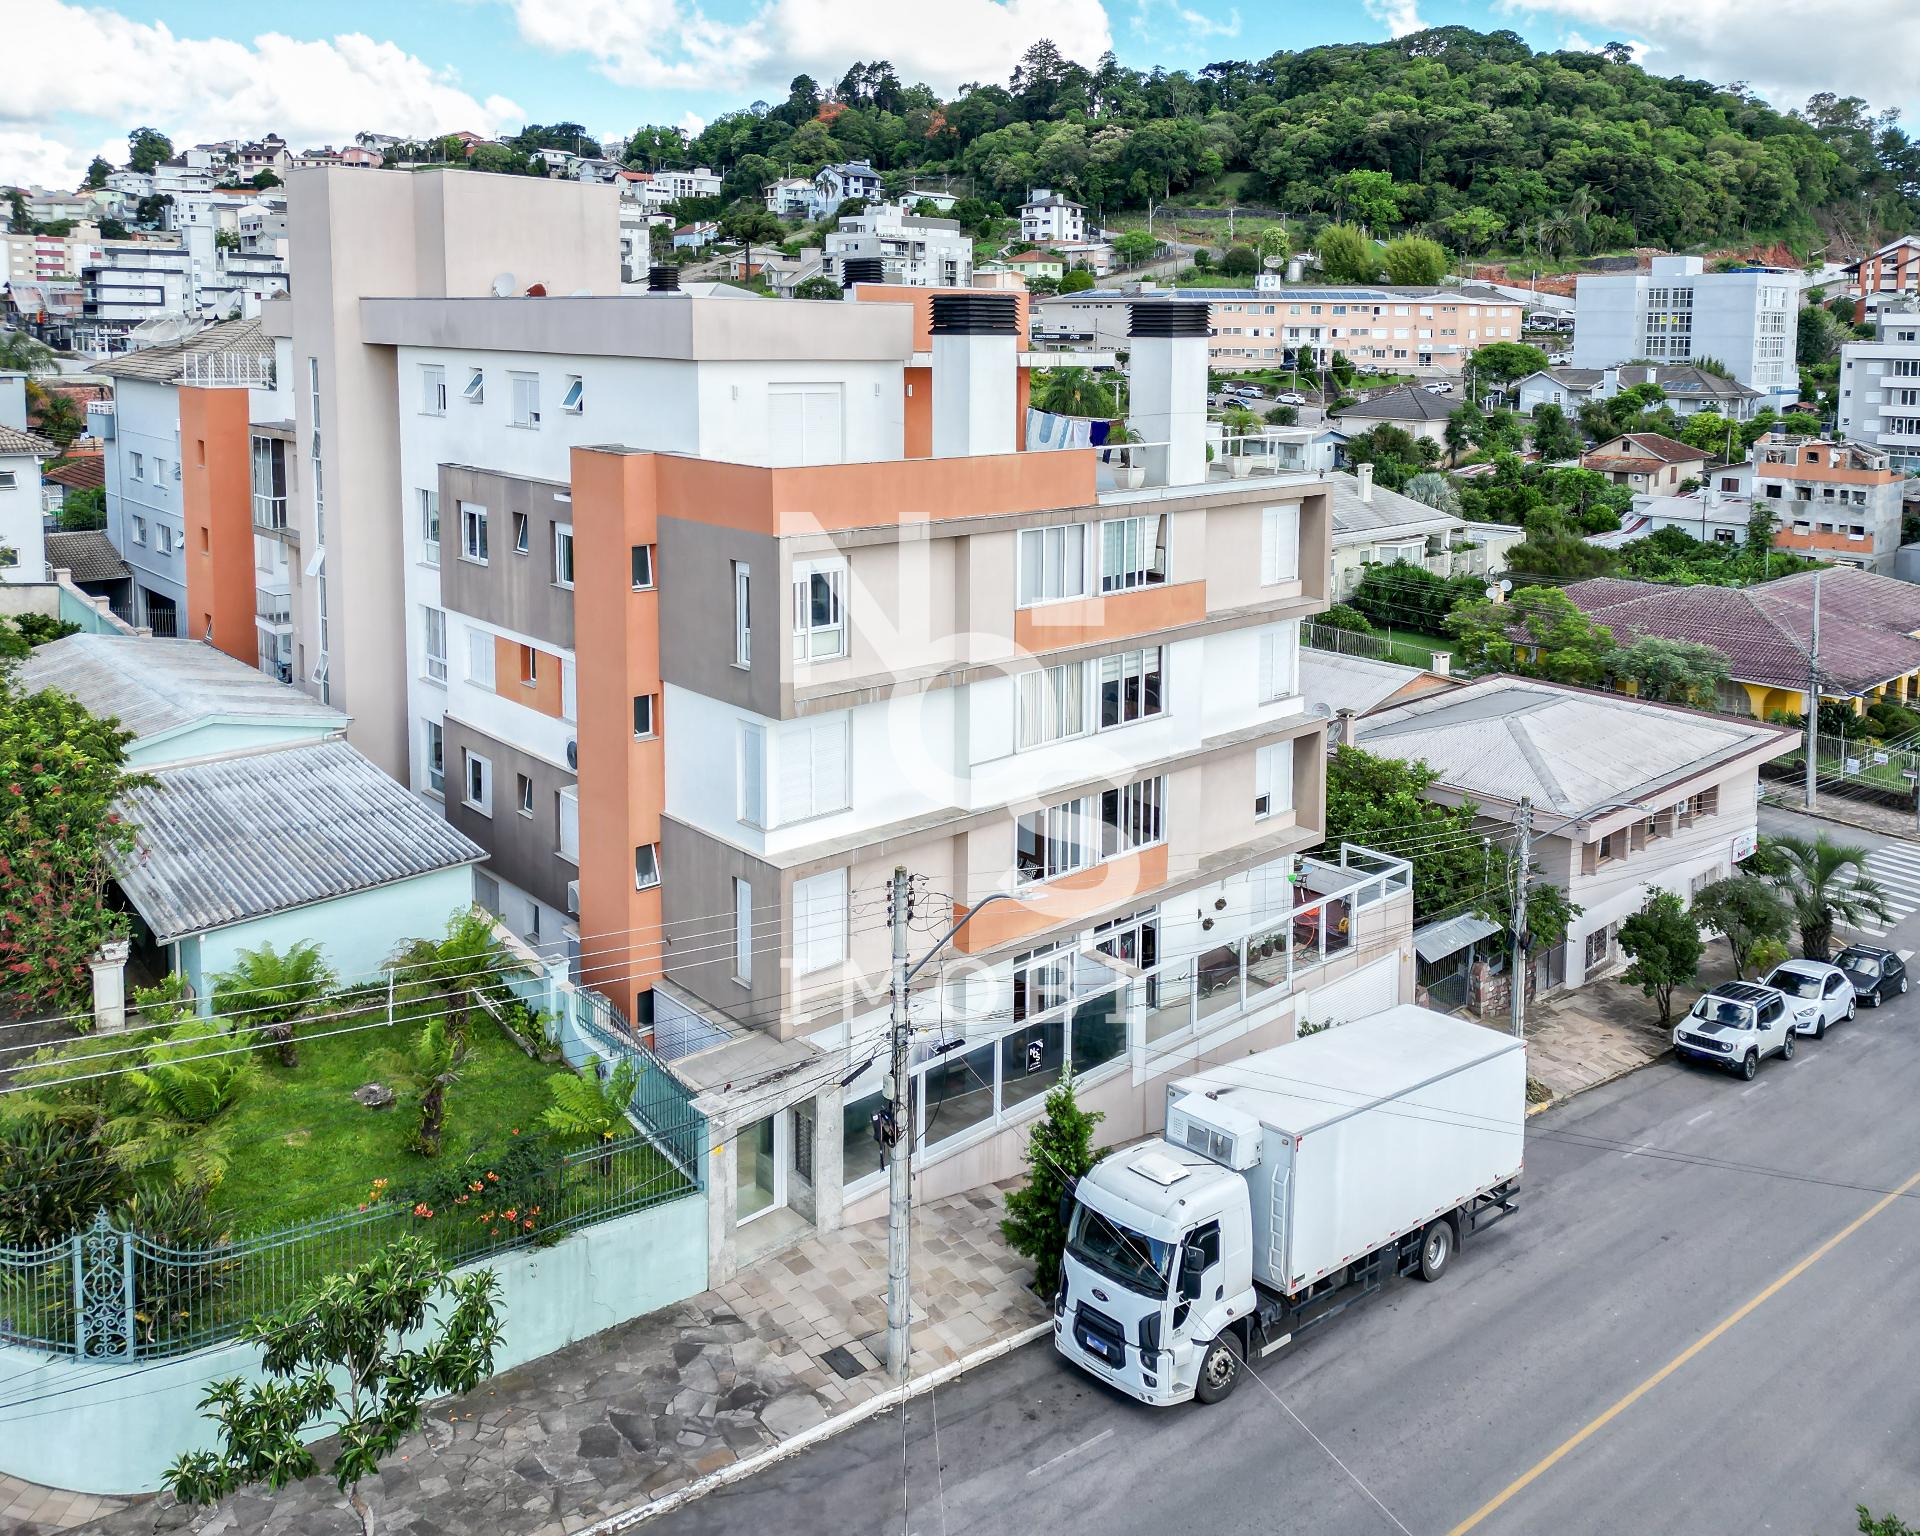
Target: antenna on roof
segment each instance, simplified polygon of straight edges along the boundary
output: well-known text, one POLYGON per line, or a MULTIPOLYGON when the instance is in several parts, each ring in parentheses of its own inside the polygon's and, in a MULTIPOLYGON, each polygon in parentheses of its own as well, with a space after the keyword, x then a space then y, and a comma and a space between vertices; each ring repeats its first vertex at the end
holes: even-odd
POLYGON ((516 280, 512 272, 503 272, 492 279, 491 290, 494 296, 504 298, 512 295, 516 284, 516 280))

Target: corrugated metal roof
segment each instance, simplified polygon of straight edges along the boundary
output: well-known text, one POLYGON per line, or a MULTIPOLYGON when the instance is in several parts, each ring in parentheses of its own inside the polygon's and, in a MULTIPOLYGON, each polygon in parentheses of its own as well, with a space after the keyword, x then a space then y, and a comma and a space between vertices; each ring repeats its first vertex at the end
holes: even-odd
POLYGON ((1500 931, 1500 925, 1476 914, 1465 914, 1429 924, 1412 931, 1412 942, 1419 958, 1430 963, 1457 953, 1471 944, 1500 931))
POLYGON ((1324 704, 1332 715, 1348 709, 1360 717, 1368 714, 1402 691, 1424 684, 1436 690, 1450 685, 1422 668, 1368 658, 1303 647, 1299 654, 1299 692, 1310 704, 1324 704))
POLYGON ((485 851, 452 827, 441 815, 342 740, 160 769, 153 785, 130 795, 124 811, 138 828, 137 846, 118 876, 122 889, 161 943, 483 859, 485 851))
POLYGON ((79 633, 39 647, 19 666, 20 681, 29 688, 55 688, 73 698, 97 716, 115 718, 138 739, 216 716, 329 724, 344 731, 347 716, 199 641, 79 633))
POLYGON ((1376 534, 1389 529, 1431 533, 1445 532, 1463 526, 1462 519, 1375 482, 1369 501, 1362 498, 1357 477, 1345 471, 1328 476, 1335 543, 1352 542, 1356 536, 1376 534))

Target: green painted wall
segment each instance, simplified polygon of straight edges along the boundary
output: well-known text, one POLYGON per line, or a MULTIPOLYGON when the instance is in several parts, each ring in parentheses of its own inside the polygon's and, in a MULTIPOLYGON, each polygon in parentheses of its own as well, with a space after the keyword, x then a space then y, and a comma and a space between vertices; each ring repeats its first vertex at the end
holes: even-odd
POLYGON ((213 718, 131 743, 128 752, 128 763, 146 771, 189 759, 253 752, 298 743, 317 742, 339 734, 338 724, 323 722, 298 722, 213 718))
MULTIPOLYGON (((156 1490, 166 1466, 181 1452, 214 1443, 197 1406, 208 1379, 257 1375, 255 1351, 231 1344, 157 1364, 89 1365, 0 1345, 0 1373, 11 1401, 42 1400, 34 1410, 0 1416, 0 1471, 38 1484, 93 1493, 122 1495, 156 1490)), ((705 1194, 696 1194, 579 1232, 551 1248, 516 1252, 490 1262, 503 1287, 505 1338, 495 1360, 498 1372, 706 1290, 706 1221, 705 1194)))

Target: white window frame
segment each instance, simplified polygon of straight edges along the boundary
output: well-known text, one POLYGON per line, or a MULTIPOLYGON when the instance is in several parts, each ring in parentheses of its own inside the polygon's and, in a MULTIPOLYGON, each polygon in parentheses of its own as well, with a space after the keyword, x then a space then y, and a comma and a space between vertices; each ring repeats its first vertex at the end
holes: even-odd
POLYGON ((750 567, 747 562, 735 561, 731 563, 733 591, 735 645, 733 665, 744 668, 750 667, 752 658, 751 631, 751 592, 750 567))
POLYGON ((424 719, 422 755, 424 775, 428 792, 443 799, 445 795, 445 744, 443 723, 432 719, 424 719))
POLYGON ((784 827, 849 810, 852 804, 851 719, 844 713, 787 723, 774 738, 767 779, 771 800, 771 825, 784 827))
POLYGON ((130 540, 136 545, 147 546, 147 536, 146 521, 144 517, 135 515, 130 518, 130 540))
POLYGON ((734 915, 733 930, 733 979, 742 986, 751 987, 752 980, 753 901, 750 882, 735 876, 733 882, 734 915))
POLYGON ((1287 699, 1297 693, 1299 685, 1299 632, 1297 623, 1284 622, 1263 627, 1255 633, 1258 650, 1257 703, 1263 705, 1287 699))
POLYGON ((1264 745, 1257 748, 1254 755, 1254 821, 1261 821, 1290 812, 1294 807, 1293 742, 1287 741, 1264 745))
POLYGON ((653 693, 634 695, 633 704, 633 733, 636 740, 652 739, 658 735, 658 695, 653 693))
POLYGON ((556 792, 556 853, 559 858, 577 867, 579 863, 579 806, 577 785, 569 785, 556 792))
POLYGON ((508 424, 515 428, 537 430, 541 422, 540 397, 540 377, 537 373, 521 372, 510 372, 508 376, 511 394, 508 424))
POLYGON ((430 681, 444 687, 448 681, 447 618, 445 610, 429 605, 422 605, 424 675, 430 681))
POLYGON ((467 632, 469 645, 467 681, 490 691, 495 690, 496 649, 494 636, 489 632, 476 627, 469 627, 467 632))
POLYGON ((635 890, 645 890, 660 886, 659 846, 656 842, 635 847, 635 890))
POLYGON ((1261 585, 1268 586, 1299 580, 1299 505, 1295 503, 1262 509, 1261 540, 1261 585))
POLYGON ((1095 801, 1092 796, 1083 796, 1020 815, 1016 820, 1015 835, 1016 882, 1023 884, 1040 883, 1086 868, 1097 862, 1097 828, 1094 824, 1095 801), (1039 863, 1023 867, 1020 863, 1020 839, 1025 832, 1038 842, 1039 863))
POLYGON ((1017 537, 1017 606, 1024 609, 1051 603, 1083 599, 1091 594, 1091 539, 1087 523, 1063 523, 1019 530, 1017 537))
POLYGON ((1018 675, 1015 691, 1015 751, 1026 751, 1091 734, 1094 728, 1095 710, 1091 684, 1092 668, 1085 660, 1034 669, 1018 675))
POLYGON ((577 671, 575 662, 563 655, 560 660, 561 694, 561 719, 570 724, 577 722, 577 671))
POLYGON ((1101 791, 1098 798, 1097 818, 1100 841, 1100 858, 1104 861, 1129 855, 1164 842, 1167 792, 1167 778, 1161 775, 1101 791))
POLYGON ((738 724, 736 736, 736 817, 742 824, 764 829, 768 820, 767 797, 767 753, 765 728, 757 723, 743 721, 738 724))
POLYGON ((176 544, 171 526, 162 521, 156 520, 154 527, 156 550, 162 555, 172 553, 176 544))
POLYGON ((445 416, 447 407, 447 389, 445 366, 434 364, 423 364, 420 368, 421 390, 420 414, 432 416, 445 416))
POLYGON ((489 512, 484 504, 463 501, 459 503, 461 523, 461 559, 482 566, 489 564, 489 512))
POLYGON ((567 385, 561 404, 561 409, 565 414, 582 415, 584 408, 584 381, 582 376, 569 374, 567 385))
POLYGON ((795 975, 812 974, 843 964, 847 957, 848 869, 838 868, 795 881, 792 888, 792 928, 791 943, 795 975))
POLYGON ((653 590, 656 578, 656 546, 652 544, 631 546, 632 553, 630 558, 634 567, 633 591, 653 590))
POLYGON ((439 493, 437 488, 420 488, 417 493, 424 564, 437 568, 441 562, 439 493))
POLYGON ((463 770, 463 805, 491 818, 492 763, 486 756, 468 749, 464 751, 463 770))
POLYGON ((483 367, 473 366, 469 368, 467 381, 461 389, 462 399, 472 404, 483 404, 485 397, 485 376, 483 367))
POLYGON ((1094 720, 1099 731, 1115 730, 1144 721, 1164 717, 1167 711, 1167 647, 1155 646, 1114 653, 1099 658, 1095 674, 1094 699, 1094 720), (1116 685, 1117 719, 1107 720, 1107 687, 1110 681, 1116 685), (1151 710, 1145 709, 1148 676, 1155 678, 1156 703, 1151 710), (1128 714, 1128 680, 1135 681, 1135 713, 1128 714), (1151 672, 1146 668, 1149 658, 1154 664, 1151 672))
POLYGON ((513 535, 513 549, 516 554, 524 555, 530 552, 531 515, 526 511, 514 511, 511 515, 513 535))
POLYGON ((144 455, 138 451, 129 453, 130 478, 135 481, 144 481, 144 455))
POLYGON ((534 788, 531 776, 523 773, 516 773, 516 810, 521 816, 531 819, 534 813, 534 788))
POLYGON ((850 570, 845 560, 795 562, 791 591, 793 659, 797 664, 843 658, 848 654, 849 642, 846 601, 850 570), (822 589, 830 616, 824 621, 815 620, 816 583, 822 589))
POLYGON ((1151 513, 1124 518, 1102 520, 1099 526, 1097 544, 1100 573, 1099 590, 1102 596, 1166 584, 1169 578, 1168 521, 1166 513, 1151 513))
POLYGON ((552 527, 553 547, 553 586, 571 591, 574 586, 574 565, 575 555, 572 524, 554 523, 552 527))

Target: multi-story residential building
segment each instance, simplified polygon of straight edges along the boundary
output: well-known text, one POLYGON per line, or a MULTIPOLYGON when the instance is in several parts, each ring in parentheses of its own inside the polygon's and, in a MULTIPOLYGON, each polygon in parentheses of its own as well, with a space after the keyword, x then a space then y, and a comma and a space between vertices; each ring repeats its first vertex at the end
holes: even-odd
POLYGON ((127 344, 129 331, 148 320, 191 313, 194 284, 192 256, 183 245, 165 245, 150 241, 109 241, 81 272, 82 330, 78 348, 100 357, 122 350, 127 344))
POLYGON ((1089 227, 1084 205, 1066 198, 1048 188, 1036 188, 1018 210, 1021 239, 1031 244, 1084 243, 1089 237, 1089 227))
MULTIPOLYGON (((0 407, 0 582, 44 582, 47 578, 41 474, 41 463, 56 453, 54 444, 24 429, 24 408, 19 412, 20 425, 8 422, 15 413, 0 407)), ((3 387, 18 375, 0 375, 0 399, 10 392, 3 387)))
POLYGON ((1652 257, 1649 273, 1582 275, 1576 284, 1576 322, 1572 363, 1575 368, 1600 370, 1641 359, 1667 366, 1710 357, 1729 369, 1739 382, 1761 393, 1763 405, 1781 407, 1798 398, 1798 374, 1795 360, 1800 284, 1796 272, 1759 268, 1727 273, 1706 273, 1702 258, 1689 256, 1652 257))
POLYGON ((100 238, 98 226, 90 223, 77 226, 69 235, 11 234, 0 235, 0 246, 4 246, 7 283, 35 284, 77 280, 83 267, 99 258, 100 238))
POLYGON ((1096 289, 1042 299, 1037 306, 1036 343, 1052 337, 1091 336, 1095 349, 1124 348, 1129 307, 1139 301, 1207 302, 1211 324, 1210 365, 1217 370, 1267 366, 1298 356, 1310 367, 1325 366, 1337 352, 1361 366, 1440 376, 1459 374, 1468 353, 1489 342, 1520 339, 1522 303, 1490 288, 1286 287, 1273 283, 1246 289, 1096 289))
POLYGON ((1870 323, 1886 310, 1909 310, 1920 297, 1920 236, 1908 234, 1889 242, 1845 269, 1856 294, 1854 319, 1856 324, 1870 323))
POLYGON ((1844 438, 1885 452, 1892 466, 1906 473, 1920 472, 1920 313, 1909 307, 1885 307, 1875 313, 1876 338, 1843 344, 1838 385, 1838 433, 1844 438))
POLYGON ((783 219, 810 217, 813 204, 813 182, 807 177, 784 177, 770 182, 763 191, 763 198, 768 211, 783 219))
POLYGON ((156 165, 153 171, 153 194, 164 196, 178 196, 184 194, 209 192, 215 185, 218 176, 211 152, 197 148, 190 148, 179 155, 156 165))
MULTIPOLYGON (((189 514, 182 491, 186 455, 206 449, 213 461, 245 480, 248 449, 243 423, 253 415, 268 421, 286 415, 285 395, 275 396, 276 373, 273 344, 257 319, 208 326, 177 341, 118 354, 90 370, 114 379, 113 410, 98 417, 106 431, 104 479, 108 535, 132 571, 131 611, 122 616, 165 637, 207 639, 206 614, 194 612, 188 602, 189 514), (204 427, 190 431, 186 415, 190 385, 231 391, 243 426, 237 436, 223 441, 204 427)), ((248 645, 241 659, 255 661, 254 646, 248 645)))
POLYGON ((828 277, 841 278, 848 260, 876 257, 881 263, 885 283, 916 287, 970 287, 973 275, 973 243, 956 221, 915 216, 897 205, 882 204, 839 220, 839 227, 826 237, 821 271, 828 277))
POLYGON ((880 174, 869 162, 862 160, 825 166, 813 177, 810 216, 815 219, 823 219, 833 214, 846 199, 861 199, 876 203, 882 196, 882 182, 880 174))
POLYGON ((1753 447, 1753 505, 1776 516, 1775 547, 1890 576, 1902 538, 1903 486, 1906 476, 1892 465, 1886 452, 1853 442, 1789 437, 1778 433, 1763 438, 1753 447))

